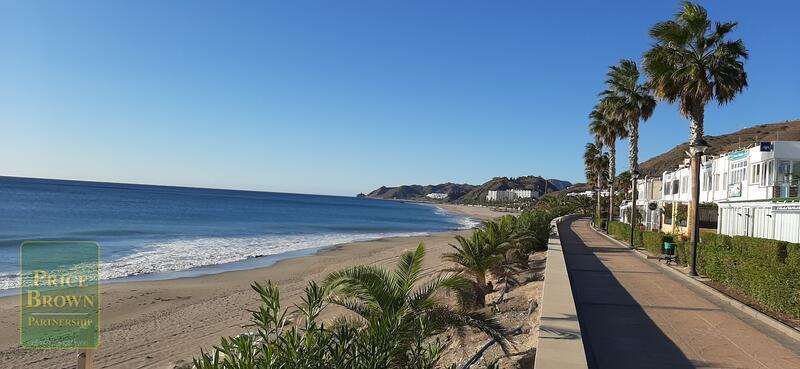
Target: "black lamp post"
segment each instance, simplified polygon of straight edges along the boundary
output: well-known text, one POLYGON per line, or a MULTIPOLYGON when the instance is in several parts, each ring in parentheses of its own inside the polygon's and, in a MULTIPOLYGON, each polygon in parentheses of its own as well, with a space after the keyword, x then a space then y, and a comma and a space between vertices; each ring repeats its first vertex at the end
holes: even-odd
POLYGON ((694 163, 692 167, 692 175, 694 183, 692 188, 693 220, 691 239, 692 249, 691 266, 689 276, 697 276, 698 274, 696 269, 697 249, 699 238, 699 206, 700 184, 700 168, 702 163, 701 159, 710 146, 701 136, 700 138, 690 143, 690 148, 694 163))
POLYGON ((613 187, 613 179, 609 179, 607 182, 609 190, 609 210, 608 219, 606 223, 605 232, 608 233, 609 229, 610 223, 613 219, 613 203, 614 195, 612 191, 613 187))
POLYGON ((635 248, 634 241, 634 237, 636 222, 636 215, 637 211, 636 206, 638 189, 637 182, 640 173, 636 170, 631 171, 632 189, 632 201, 630 223, 630 244, 632 248, 635 248))

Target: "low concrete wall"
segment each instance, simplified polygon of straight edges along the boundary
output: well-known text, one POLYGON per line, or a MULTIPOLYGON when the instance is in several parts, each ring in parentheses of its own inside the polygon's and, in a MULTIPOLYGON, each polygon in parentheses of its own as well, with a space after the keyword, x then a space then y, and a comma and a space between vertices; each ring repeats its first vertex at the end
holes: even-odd
POLYGON ((543 295, 541 306, 541 320, 534 369, 584 369, 588 368, 581 330, 573 297, 571 285, 566 266, 565 258, 558 233, 558 224, 563 221, 572 219, 577 216, 571 215, 554 219, 555 236, 550 238, 548 246, 543 295))

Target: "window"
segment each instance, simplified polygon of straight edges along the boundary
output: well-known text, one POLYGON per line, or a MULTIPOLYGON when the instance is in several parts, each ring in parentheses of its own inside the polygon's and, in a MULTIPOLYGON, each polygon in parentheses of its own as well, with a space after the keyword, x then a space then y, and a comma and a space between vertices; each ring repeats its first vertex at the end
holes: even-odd
POLYGON ((743 182, 746 178, 747 160, 741 160, 743 161, 734 162, 730 164, 730 175, 729 180, 730 178, 729 184, 737 184, 743 182))
POLYGON ((672 181, 672 194, 678 194, 679 192, 679 182, 677 179, 672 181))
POLYGON ((751 166, 751 178, 750 180, 751 184, 759 184, 761 183, 762 175, 762 163, 756 163, 751 166))
POLYGON ((715 174, 714 177, 714 191, 719 191, 721 188, 721 178, 720 174, 715 174))
POLYGON ((681 189, 681 193, 688 193, 688 178, 689 177, 685 176, 681 178, 680 183, 681 189))
POLYGON ((663 187, 663 194, 665 195, 669 195, 670 193, 671 186, 671 182, 665 182, 664 186, 663 187))
POLYGON ((710 170, 703 172, 702 187, 701 187, 703 191, 707 191, 711 190, 713 175, 712 177, 712 173, 710 170))
POLYGON ((770 160, 763 164, 762 175, 762 179, 761 183, 766 186, 770 186, 774 184, 774 160, 770 160))
POLYGON ((777 181, 780 183, 785 183, 791 181, 791 161, 786 161, 782 160, 777 163, 777 181))

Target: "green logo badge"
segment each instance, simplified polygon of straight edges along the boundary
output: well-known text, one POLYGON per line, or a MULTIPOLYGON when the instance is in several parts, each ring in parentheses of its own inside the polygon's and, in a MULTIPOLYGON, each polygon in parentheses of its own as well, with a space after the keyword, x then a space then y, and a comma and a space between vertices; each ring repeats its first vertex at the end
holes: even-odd
POLYGON ((25 241, 20 247, 20 298, 21 320, 20 339, 22 348, 61 349, 96 348, 98 343, 99 321, 99 244, 91 241, 25 241))

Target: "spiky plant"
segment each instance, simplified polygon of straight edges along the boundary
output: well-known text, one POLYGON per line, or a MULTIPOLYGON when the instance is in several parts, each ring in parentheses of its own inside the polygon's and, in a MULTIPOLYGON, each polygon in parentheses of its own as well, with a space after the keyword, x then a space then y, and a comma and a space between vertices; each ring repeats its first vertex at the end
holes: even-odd
POLYGON ((192 361, 196 369, 367 369, 390 368, 436 369, 444 346, 442 342, 431 337, 449 328, 474 327, 483 331, 506 347, 508 332, 496 320, 480 313, 463 311, 445 303, 440 296, 444 290, 461 290, 470 283, 458 274, 442 274, 425 280, 421 279, 424 247, 421 243, 415 251, 404 253, 394 272, 375 266, 360 266, 333 273, 322 286, 312 281, 305 290, 302 302, 289 309, 281 307, 279 289, 270 282, 265 285, 254 283, 251 288, 259 295, 262 304, 251 312, 251 327, 256 329, 254 333, 221 339, 221 343, 210 352, 201 351, 200 356, 192 361), (319 316, 329 303, 340 305, 350 310, 356 317, 341 317, 328 327, 319 321, 319 316))
POLYGON ((485 230, 476 230, 468 238, 457 234, 455 237, 458 245, 450 244, 453 252, 443 254, 442 259, 456 264, 454 270, 469 275, 473 278, 474 300, 473 302, 476 307, 482 307, 486 306, 485 297, 489 290, 487 283, 487 272, 500 263, 507 248, 487 239, 485 230))
POLYGON ((468 327, 476 328, 502 343, 505 348, 507 330, 493 318, 479 312, 470 312, 464 309, 452 307, 441 300, 439 294, 444 291, 454 292, 461 297, 462 302, 468 297, 471 283, 459 273, 442 274, 430 277, 426 280, 422 279, 422 265, 425 252, 424 246, 420 244, 414 251, 404 253, 393 272, 376 266, 359 266, 332 273, 326 279, 324 285, 332 291, 330 301, 357 314, 361 323, 372 329, 380 328, 381 332, 392 338, 393 346, 385 348, 389 353, 391 367, 405 367, 408 352, 414 348, 420 336, 428 337, 441 333, 448 328, 462 329, 468 327))

